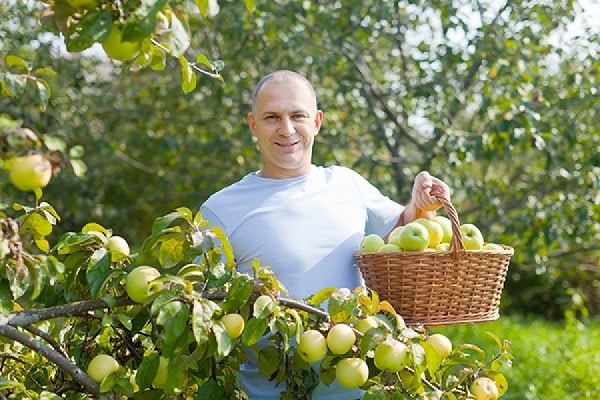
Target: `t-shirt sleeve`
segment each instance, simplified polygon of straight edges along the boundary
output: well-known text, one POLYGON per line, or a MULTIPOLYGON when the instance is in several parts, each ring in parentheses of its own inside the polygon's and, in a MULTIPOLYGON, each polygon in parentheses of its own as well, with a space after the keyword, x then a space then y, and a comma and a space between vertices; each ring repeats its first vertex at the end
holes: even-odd
POLYGON ((374 233, 383 236, 389 234, 396 224, 404 207, 391 199, 374 186, 362 176, 355 172, 350 170, 353 176, 361 196, 363 202, 367 212, 367 220, 365 230, 366 234, 374 233))

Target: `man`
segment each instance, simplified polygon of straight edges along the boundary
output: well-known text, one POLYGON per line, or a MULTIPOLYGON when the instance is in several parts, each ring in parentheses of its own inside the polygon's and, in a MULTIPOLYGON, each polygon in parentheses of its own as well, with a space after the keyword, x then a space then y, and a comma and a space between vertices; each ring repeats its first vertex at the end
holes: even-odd
MULTIPOLYGON (((312 148, 323 121, 323 112, 318 109, 314 88, 306 78, 292 71, 283 70, 267 75, 257 84, 252 97, 252 109, 247 118, 251 133, 256 138, 262 158, 261 170, 250 173, 238 182, 212 195, 200 208, 203 218, 225 230, 233 248, 239 271, 252 274, 252 260, 258 258, 262 265, 269 265, 276 276, 288 289, 290 297, 302 299, 328 286, 353 289, 361 285, 360 271, 354 263, 353 256, 365 234, 376 233, 385 238, 395 227, 409 222, 421 216, 432 217, 441 205, 435 196, 449 197, 449 188, 440 180, 422 171, 415 179, 411 200, 406 207, 392 201, 353 170, 342 167, 319 167, 312 164, 312 148)), ((254 357, 250 354, 249 361, 240 370, 241 384, 252 400, 279 399, 279 394, 284 388, 276 386, 258 373, 254 357)), ((318 385, 313 394, 313 399, 355 399, 363 397, 360 390, 347 391, 335 383, 330 386, 318 385)))

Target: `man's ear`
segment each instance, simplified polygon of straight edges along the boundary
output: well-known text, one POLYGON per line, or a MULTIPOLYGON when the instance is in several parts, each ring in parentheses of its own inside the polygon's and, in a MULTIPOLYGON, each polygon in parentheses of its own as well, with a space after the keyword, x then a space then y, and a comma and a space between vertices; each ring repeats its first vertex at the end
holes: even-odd
POLYGON ((247 119, 250 131, 251 131, 252 136, 257 136, 255 135, 256 129, 256 125, 255 127, 256 122, 252 112, 249 112, 247 115, 247 119))

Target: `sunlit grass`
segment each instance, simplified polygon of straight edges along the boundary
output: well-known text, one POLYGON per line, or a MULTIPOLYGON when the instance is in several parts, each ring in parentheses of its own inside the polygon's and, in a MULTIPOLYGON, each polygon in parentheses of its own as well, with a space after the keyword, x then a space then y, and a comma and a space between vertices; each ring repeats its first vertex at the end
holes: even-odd
POLYGON ((485 332, 490 332, 502 339, 506 339, 512 341, 513 366, 503 371, 509 383, 509 389, 502 400, 600 400, 600 321, 591 322, 585 326, 546 321, 542 319, 503 316, 497 321, 472 325, 433 328, 430 330, 444 333, 455 343, 471 343, 479 346, 491 354, 497 352, 497 345, 485 332))

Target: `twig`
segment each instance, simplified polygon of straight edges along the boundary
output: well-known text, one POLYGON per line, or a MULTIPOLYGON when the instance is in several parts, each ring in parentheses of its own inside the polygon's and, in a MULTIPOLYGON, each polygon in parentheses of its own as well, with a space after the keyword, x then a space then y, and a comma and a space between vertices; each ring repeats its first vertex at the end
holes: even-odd
POLYGON ((68 355, 62 346, 53 338, 45 332, 33 326, 29 325, 25 325, 23 328, 29 332, 44 339, 47 343, 64 357, 68 359, 68 355))

